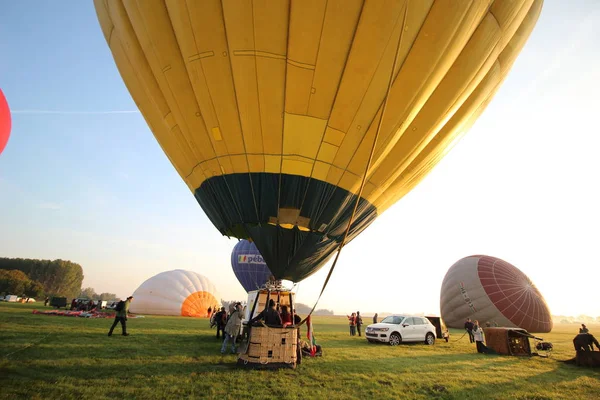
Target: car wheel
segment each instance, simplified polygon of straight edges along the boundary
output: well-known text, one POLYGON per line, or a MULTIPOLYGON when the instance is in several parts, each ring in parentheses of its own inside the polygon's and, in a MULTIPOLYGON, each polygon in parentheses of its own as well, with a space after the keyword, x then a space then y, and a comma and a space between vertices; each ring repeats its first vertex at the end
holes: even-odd
POLYGON ((431 333, 427 333, 425 340, 425 343, 428 345, 433 345, 435 342, 435 338, 433 334, 431 333))
POLYGON ((392 346, 395 346, 400 344, 402 340, 400 335, 397 333, 392 333, 390 336, 389 344, 392 346))

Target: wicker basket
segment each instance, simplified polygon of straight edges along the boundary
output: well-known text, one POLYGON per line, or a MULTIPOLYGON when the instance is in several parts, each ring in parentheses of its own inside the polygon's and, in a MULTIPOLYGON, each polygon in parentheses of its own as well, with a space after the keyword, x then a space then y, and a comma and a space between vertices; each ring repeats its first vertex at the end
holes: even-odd
POLYGON ((279 368, 284 367, 295 368, 297 359, 297 328, 252 327, 250 333, 248 348, 245 354, 241 354, 238 360, 238 364, 253 368, 279 368))

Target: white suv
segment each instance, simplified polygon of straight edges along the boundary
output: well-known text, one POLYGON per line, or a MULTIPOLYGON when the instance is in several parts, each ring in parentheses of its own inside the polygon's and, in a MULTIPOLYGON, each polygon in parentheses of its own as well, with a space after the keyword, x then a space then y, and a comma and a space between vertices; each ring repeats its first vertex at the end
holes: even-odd
POLYGON ((379 323, 368 325, 365 331, 366 339, 370 342, 383 342, 395 346, 403 342, 423 342, 429 345, 434 345, 436 337, 436 328, 427 318, 419 316, 410 316, 392 315, 385 318, 379 323))

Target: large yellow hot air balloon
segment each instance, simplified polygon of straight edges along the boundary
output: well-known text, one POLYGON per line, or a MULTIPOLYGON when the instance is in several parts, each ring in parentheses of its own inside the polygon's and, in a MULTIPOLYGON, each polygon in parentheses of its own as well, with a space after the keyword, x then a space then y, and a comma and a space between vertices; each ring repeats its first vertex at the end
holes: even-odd
POLYGON ((340 244, 351 221, 347 242, 360 233, 380 214, 411 190, 439 161, 476 120, 502 83, 536 23, 543 0, 191 0, 94 0, 98 18, 122 78, 162 148, 221 234, 253 240, 276 278, 300 281, 316 271, 340 244))

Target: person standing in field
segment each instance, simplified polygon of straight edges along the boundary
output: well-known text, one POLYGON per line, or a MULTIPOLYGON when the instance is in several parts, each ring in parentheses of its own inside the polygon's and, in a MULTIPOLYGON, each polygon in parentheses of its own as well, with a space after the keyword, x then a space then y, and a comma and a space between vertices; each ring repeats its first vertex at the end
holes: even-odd
POLYGON ((354 312, 349 316, 347 316, 348 320, 349 320, 350 336, 355 336, 356 324, 356 315, 354 312))
POLYGON ((115 320, 108 333, 108 336, 112 336, 113 331, 116 326, 120 321, 122 330, 122 336, 129 336, 129 333, 127 333, 126 324, 128 312, 130 304, 133 299, 133 296, 129 296, 125 301, 120 301, 115 309, 117 311, 115 315, 115 320))
POLYGON ((357 332, 359 337, 361 336, 361 327, 363 323, 360 315, 360 311, 357 311, 355 319, 356 327, 357 332))
POLYGON ((373 324, 379 323, 378 322, 378 313, 375 313, 373 317, 373 324))
POLYGON ((471 343, 476 342, 473 334, 474 325, 470 318, 467 318, 467 319, 464 325, 464 329, 466 330, 469 335, 470 344, 471 343))
POLYGON ((487 348, 484 344, 484 337, 482 328, 479 326, 479 322, 476 320, 473 324, 472 334, 473 334, 476 345, 476 346, 478 353, 488 353, 487 348))
POLYGON ((224 338, 223 343, 221 349, 221 353, 224 354, 226 350, 227 345, 230 339, 232 342, 231 347, 231 351, 234 355, 236 352, 236 339, 240 332, 243 318, 242 307, 240 303, 237 303, 234 308, 234 310, 231 314, 227 323, 224 330, 224 338))
POLYGON ((223 334, 223 337, 225 337, 225 333, 224 329, 226 325, 227 319, 227 314, 225 310, 225 307, 221 307, 220 311, 219 311, 215 314, 216 332, 216 338, 219 339, 220 337, 220 332, 224 333, 223 334))

